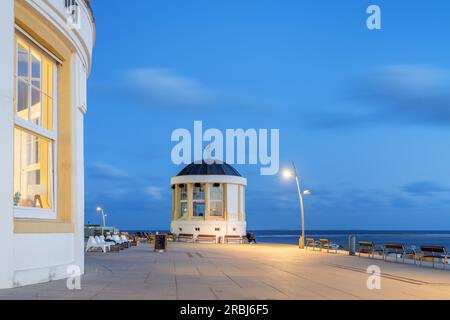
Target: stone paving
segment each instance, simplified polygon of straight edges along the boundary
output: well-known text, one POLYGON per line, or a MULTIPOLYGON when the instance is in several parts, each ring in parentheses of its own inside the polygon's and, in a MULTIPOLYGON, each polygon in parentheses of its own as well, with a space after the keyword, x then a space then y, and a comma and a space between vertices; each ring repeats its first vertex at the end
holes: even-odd
POLYGON ((81 290, 68 290, 64 280, 12 289, 0 290, 0 299, 450 299, 450 270, 445 271, 412 265, 349 256, 342 254, 325 253, 301 250, 295 246, 268 244, 247 245, 231 244, 227 245, 180 243, 169 242, 168 251, 164 253, 153 252, 152 247, 146 244, 121 251, 104 254, 99 252, 87 253, 85 274, 81 280, 81 290), (366 271, 369 265, 378 265, 381 269, 381 289, 368 290, 367 285, 369 275, 366 271))

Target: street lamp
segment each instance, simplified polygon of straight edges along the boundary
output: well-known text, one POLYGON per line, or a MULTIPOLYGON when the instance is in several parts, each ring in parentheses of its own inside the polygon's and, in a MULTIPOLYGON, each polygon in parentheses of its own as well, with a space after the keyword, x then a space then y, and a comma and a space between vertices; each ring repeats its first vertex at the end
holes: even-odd
POLYGON ((305 232, 304 217, 303 196, 304 195, 309 195, 312 193, 308 190, 304 190, 302 194, 299 180, 294 161, 292 163, 292 170, 287 169, 283 170, 282 174, 284 178, 288 179, 294 176, 296 181, 298 192, 300 206, 301 212, 301 236, 299 246, 302 250, 304 248, 305 238, 305 232))
POLYGON ((106 227, 106 219, 107 215, 104 212, 103 208, 99 206, 96 209, 98 213, 99 211, 102 215, 103 227, 106 227))

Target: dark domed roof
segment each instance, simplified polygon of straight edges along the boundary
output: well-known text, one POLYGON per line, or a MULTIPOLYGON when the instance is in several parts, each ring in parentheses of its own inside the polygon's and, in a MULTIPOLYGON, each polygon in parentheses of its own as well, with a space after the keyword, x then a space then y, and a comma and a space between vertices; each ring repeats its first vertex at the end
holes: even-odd
POLYGON ((201 163, 192 163, 186 166, 177 176, 196 175, 222 175, 241 176, 238 171, 231 166, 225 163, 215 162, 209 164, 204 161, 201 163))

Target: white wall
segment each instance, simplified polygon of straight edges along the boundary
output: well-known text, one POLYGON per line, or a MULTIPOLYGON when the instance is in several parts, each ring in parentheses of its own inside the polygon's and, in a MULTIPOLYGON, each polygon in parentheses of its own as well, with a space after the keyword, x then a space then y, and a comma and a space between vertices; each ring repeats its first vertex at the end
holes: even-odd
POLYGON ((222 237, 227 234, 230 235, 240 235, 242 236, 246 234, 246 222, 240 222, 236 221, 227 223, 226 221, 214 221, 210 220, 202 221, 183 221, 179 220, 177 221, 172 221, 171 226, 171 232, 175 234, 186 233, 193 234, 195 238, 198 234, 202 234, 215 235, 219 237, 222 237), (200 228, 200 231, 196 231, 195 228, 200 228), (220 228, 220 231, 216 231, 215 228, 220 228), (180 232, 179 228, 183 228, 180 232))
POLYGON ((79 1, 80 7, 81 8, 80 15, 81 18, 80 29, 70 29, 67 27, 66 20, 67 15, 64 0, 25 0, 37 10, 43 12, 55 25, 67 38, 69 38, 76 48, 77 52, 81 54, 82 61, 89 73, 91 67, 92 57, 92 51, 95 40, 95 26, 92 22, 88 12, 84 5, 84 1, 79 1))
POLYGON ((0 288, 12 287, 13 277, 13 201, 13 128, 13 97, 14 91, 13 87, 14 43, 14 0, 1 0, 0 3, 0 113, 0 219, 0 238, 1 250, 0 273, 0 288))
POLYGON ((28 234, 14 234, 14 259, 15 269, 19 271, 42 268, 72 263, 74 260, 73 244, 74 240, 74 235, 70 233, 60 233, 50 234, 46 233, 38 234, 28 234))
POLYGON ((14 234, 14 265, 15 269, 14 276, 14 286, 20 286, 60 279, 67 277, 67 266, 74 264, 74 235, 70 233, 52 234, 14 234))
POLYGON ((0 0, 0 178, 0 243, 2 247, 0 257, 0 289, 63 278, 67 276, 66 269, 68 265, 77 264, 83 271, 84 257, 84 192, 83 119, 86 108, 86 78, 90 69, 92 48, 95 38, 95 29, 86 10, 83 7, 81 30, 69 30, 64 19, 64 0, 24 0, 53 23, 54 28, 69 39, 78 52, 71 58, 72 70, 76 71, 72 75, 73 132, 74 136, 73 147, 74 164, 73 169, 74 182, 73 189, 74 195, 73 214, 76 233, 56 234, 14 234, 13 202, 13 135, 14 115, 13 106, 14 84, 14 0, 0 0))
POLYGON ((226 193, 227 200, 227 205, 228 219, 230 222, 239 220, 238 219, 238 185, 231 184, 227 184, 227 195, 226 193))

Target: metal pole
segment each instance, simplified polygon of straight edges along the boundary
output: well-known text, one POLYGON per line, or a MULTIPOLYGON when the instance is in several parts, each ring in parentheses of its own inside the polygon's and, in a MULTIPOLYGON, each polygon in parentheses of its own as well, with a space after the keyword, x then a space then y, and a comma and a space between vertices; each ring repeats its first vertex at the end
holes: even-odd
POLYGON ((103 208, 101 211, 102 214, 103 226, 106 227, 106 221, 105 216, 103 208))
POLYGON ((297 185, 298 192, 299 198, 300 207, 301 211, 301 237, 299 246, 302 250, 304 248, 305 240, 305 234, 304 215, 303 198, 302 196, 300 184, 298 175, 296 169, 294 161, 292 161, 293 168, 297 185))

